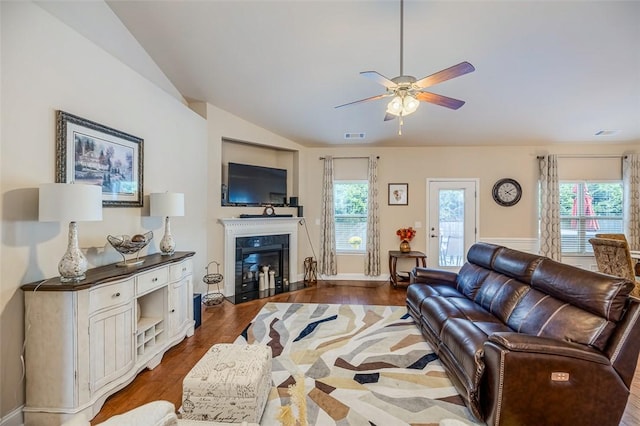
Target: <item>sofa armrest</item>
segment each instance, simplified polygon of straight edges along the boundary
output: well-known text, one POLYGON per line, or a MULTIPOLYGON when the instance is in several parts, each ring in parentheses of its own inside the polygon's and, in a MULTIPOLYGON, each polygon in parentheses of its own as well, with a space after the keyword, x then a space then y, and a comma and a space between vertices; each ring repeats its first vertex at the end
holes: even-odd
POLYGON ((611 364, 607 356, 596 349, 569 342, 511 332, 500 332, 490 336, 483 346, 485 369, 481 387, 483 415, 488 424, 512 425, 577 424, 584 426, 617 426, 626 406, 629 390, 611 364), (571 409, 567 410, 566 401, 571 401, 571 409))
POLYGON ((410 283, 444 284, 447 284, 455 287, 457 280, 458 274, 450 271, 419 267, 415 267, 410 274, 410 283))
POLYGON ((608 365, 610 361, 604 354, 595 349, 571 342, 513 332, 498 332, 489 336, 488 341, 493 343, 509 351, 520 352, 526 352, 544 355, 555 355, 579 359, 608 365))

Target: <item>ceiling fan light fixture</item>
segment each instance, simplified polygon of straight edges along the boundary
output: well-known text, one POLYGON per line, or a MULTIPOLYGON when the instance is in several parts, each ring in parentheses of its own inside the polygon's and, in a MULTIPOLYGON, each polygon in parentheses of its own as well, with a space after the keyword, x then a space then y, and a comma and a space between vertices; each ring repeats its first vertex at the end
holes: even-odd
POLYGON ((393 115, 398 116, 402 114, 403 112, 403 98, 397 95, 388 103, 386 112, 393 115))
POLYGON ((408 115, 416 111, 419 106, 419 102, 414 96, 410 95, 406 95, 403 100, 403 114, 401 115, 408 115))
POLYGON ((419 101, 413 96, 409 94, 401 94, 395 96, 389 103, 387 106, 387 113, 397 116, 405 116, 411 114, 416 111, 419 106, 419 101))

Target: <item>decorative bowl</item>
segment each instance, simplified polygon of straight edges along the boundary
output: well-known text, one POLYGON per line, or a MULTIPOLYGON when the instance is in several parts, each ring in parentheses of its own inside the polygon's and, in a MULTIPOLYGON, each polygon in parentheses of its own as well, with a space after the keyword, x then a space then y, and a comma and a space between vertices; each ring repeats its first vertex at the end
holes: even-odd
POLYGON ((127 235, 120 235, 116 236, 108 235, 107 240, 113 248, 123 256, 123 262, 118 264, 118 266, 128 266, 142 263, 143 261, 138 261, 139 252, 150 243, 153 238, 153 232, 150 231, 144 234, 138 234, 131 237, 127 235), (125 255, 131 255, 136 253, 136 259, 133 261, 127 261, 125 255))

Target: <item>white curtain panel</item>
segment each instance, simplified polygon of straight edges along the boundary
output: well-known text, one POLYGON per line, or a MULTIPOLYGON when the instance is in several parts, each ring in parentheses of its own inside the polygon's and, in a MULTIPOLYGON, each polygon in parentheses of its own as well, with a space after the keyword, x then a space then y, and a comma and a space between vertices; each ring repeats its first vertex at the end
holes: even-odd
POLYGON ((624 230, 631 250, 640 250, 640 156, 636 154, 628 154, 623 159, 623 166, 624 210, 625 226, 624 230))
POLYGON ((559 187, 557 163, 557 155, 550 155, 538 158, 539 163, 540 209, 540 254, 557 261, 561 261, 561 239, 560 228, 559 187))
POLYGON ((381 274, 380 269, 380 240, 379 217, 378 192, 378 179, 377 175, 378 163, 378 159, 374 156, 370 156, 369 160, 368 175, 368 206, 367 229, 367 248, 366 252, 364 273, 368 276, 378 276, 381 274))
POLYGON ((337 275, 336 251, 335 230, 334 197, 334 184, 333 186, 334 175, 333 158, 330 156, 325 156, 324 163, 322 192, 320 245, 320 256, 318 260, 319 273, 323 275, 337 275))

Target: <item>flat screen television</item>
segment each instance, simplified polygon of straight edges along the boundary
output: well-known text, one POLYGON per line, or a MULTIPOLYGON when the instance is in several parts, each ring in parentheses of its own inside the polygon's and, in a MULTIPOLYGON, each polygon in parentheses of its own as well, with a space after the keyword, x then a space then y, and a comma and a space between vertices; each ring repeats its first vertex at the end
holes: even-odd
POLYGON ((233 163, 228 163, 228 203, 234 205, 285 205, 287 196, 287 170, 267 167, 233 163))

